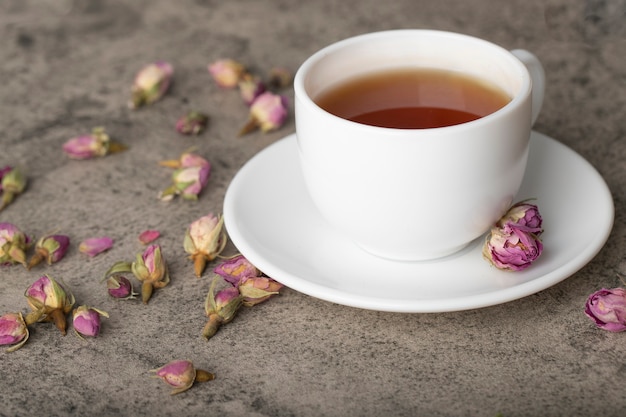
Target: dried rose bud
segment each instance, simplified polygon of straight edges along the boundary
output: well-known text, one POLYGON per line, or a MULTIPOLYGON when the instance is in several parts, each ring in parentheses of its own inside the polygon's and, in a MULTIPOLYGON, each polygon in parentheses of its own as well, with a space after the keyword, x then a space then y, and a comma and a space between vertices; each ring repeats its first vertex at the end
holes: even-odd
POLYGON ((170 393, 173 395, 180 393, 188 389, 196 382, 206 382, 214 379, 214 375, 211 373, 200 369, 196 369, 191 361, 185 360, 176 360, 150 372, 155 372, 156 376, 174 388, 174 390, 170 393))
POLYGON ((26 261, 26 251, 30 245, 30 239, 16 226, 7 222, 0 222, 0 265, 11 265, 17 263, 27 266, 26 261))
POLYGON ((139 235, 139 242, 145 245, 150 243, 157 239, 159 236, 160 238, 160 232, 157 230, 146 230, 139 235))
POLYGON ((21 313, 7 313, 0 317, 0 345, 14 345, 6 350, 8 352, 15 351, 25 344, 29 337, 29 330, 21 313))
POLYGON ((179 160, 169 160, 160 162, 161 165, 171 167, 176 169, 172 175, 172 185, 160 193, 159 198, 164 201, 169 201, 176 195, 181 195, 182 198, 189 200, 197 200, 199 194, 206 185, 210 176, 211 166, 207 160, 197 155, 190 153, 184 153, 179 160))
POLYGON ((208 116, 202 113, 195 111, 191 111, 183 116, 179 118, 175 125, 176 131, 182 134, 189 135, 197 135, 201 133, 205 129, 207 125, 209 120, 208 116))
POLYGON ((243 299, 237 288, 233 287, 227 287, 215 293, 215 288, 219 278, 215 277, 211 284, 210 288, 205 301, 205 310, 208 320, 202 331, 202 335, 208 340, 214 335, 222 325, 228 323, 233 320, 239 308, 241 307, 243 299))
POLYGON ((123 276, 118 274, 114 274, 106 279, 106 283, 109 295, 114 298, 119 299, 134 299, 137 294, 134 292, 132 284, 127 278, 123 276))
POLYGON ((257 77, 253 75, 249 74, 245 74, 239 82, 238 85, 240 94, 242 98, 246 105, 250 106, 256 99, 260 95, 266 91, 266 88, 263 82, 257 77))
POLYGON ((220 59, 208 65, 208 70, 216 83, 223 88, 233 88, 237 86, 239 81, 245 73, 245 69, 243 65, 236 61, 231 59, 220 59))
POLYGON ((271 88, 279 89, 287 87, 291 84, 293 80, 293 76, 292 72, 288 69, 283 67, 273 67, 269 72, 269 79, 268 83, 271 88))
POLYGON ((27 324, 44 321, 53 321, 58 329, 65 335, 67 323, 65 315, 70 312, 75 301, 74 296, 59 283, 51 277, 44 275, 32 284, 25 292, 25 296, 29 305, 33 311, 27 315, 25 320, 27 324))
POLYGON ((169 284, 170 279, 166 263, 162 255, 160 245, 154 244, 147 247, 143 253, 137 254, 136 261, 131 264, 131 269, 136 278, 142 282, 142 300, 144 304, 147 304, 152 295, 153 289, 163 288, 169 284))
POLYGON ((201 276, 206 266, 206 262, 212 261, 221 253, 225 246, 227 241, 226 233, 223 228, 223 217, 209 214, 191 223, 185 234, 183 245, 186 252, 191 255, 188 258, 194 261, 194 270, 197 277, 201 276))
POLYGON ((0 188, 2 200, 0 202, 0 212, 13 201, 15 197, 23 192, 26 186, 27 182, 26 178, 19 168, 15 168, 5 167, 0 172, 0 188))
POLYGON ((273 295, 279 294, 279 291, 284 285, 268 277, 249 277, 242 282, 238 287, 239 291, 243 298, 243 305, 250 307, 263 302, 270 298, 273 295))
POLYGON ((94 308, 82 305, 73 310, 73 326, 76 333, 80 337, 84 336, 95 337, 99 335, 101 324, 100 316, 109 317, 107 312, 94 308))
POLYGON ((523 201, 512 206, 498 222, 496 226, 503 228, 509 225, 515 225, 516 227, 539 236, 542 232, 542 218, 536 205, 526 203, 523 201))
POLYGON ((483 257, 493 265, 499 269, 513 271, 519 271, 527 268, 541 255, 543 248, 541 240, 534 234, 517 227, 510 225, 505 229, 494 227, 486 238, 483 248, 483 257))
POLYGON ((237 288, 246 279, 250 277, 256 277, 261 275, 260 271, 242 255, 238 255, 228 260, 223 262, 214 268, 214 272, 219 275, 225 280, 237 288))
POLYGON ((163 61, 158 61, 144 67, 137 74, 131 89, 131 100, 128 106, 133 109, 146 105, 152 104, 161 98, 168 90, 172 82, 174 71, 173 67, 170 63, 163 61))
POLYGON ((250 113, 248 122, 240 129, 239 136, 244 135, 258 128, 263 132, 268 132, 280 128, 286 120, 288 103, 286 97, 269 92, 265 92, 257 97, 250 107, 250 113))
POLYGON ((93 257, 101 253, 110 249, 113 245, 113 239, 105 236, 101 237, 89 238, 80 243, 79 247, 79 251, 86 254, 91 257, 93 257))
POLYGON ((50 265, 57 262, 63 258, 68 249, 70 242, 69 237, 64 235, 47 235, 38 240, 35 246, 35 253, 29 262, 27 268, 30 269, 44 260, 50 265))
POLYGON ((84 160, 98 157, 102 157, 109 154, 119 152, 126 149, 124 145, 111 141, 109 136, 103 127, 97 127, 93 129, 91 134, 79 136, 71 139, 64 143, 63 148, 64 152, 72 159, 84 160))
POLYGON ((613 332, 620 332, 626 330, 626 290, 622 288, 615 288, 611 289, 602 289, 591 294, 586 302, 585 309, 585 313, 599 328, 613 332))

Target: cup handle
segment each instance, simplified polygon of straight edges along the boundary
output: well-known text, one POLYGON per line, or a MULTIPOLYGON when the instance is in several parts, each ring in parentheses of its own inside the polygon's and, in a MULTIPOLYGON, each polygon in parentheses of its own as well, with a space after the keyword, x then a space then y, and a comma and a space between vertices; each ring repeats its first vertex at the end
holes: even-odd
POLYGON ((545 73, 542 64, 536 56, 530 52, 522 49, 517 49, 510 52, 517 57, 527 68, 530 74, 532 81, 532 126, 535 122, 541 109, 544 98, 545 86, 545 73))

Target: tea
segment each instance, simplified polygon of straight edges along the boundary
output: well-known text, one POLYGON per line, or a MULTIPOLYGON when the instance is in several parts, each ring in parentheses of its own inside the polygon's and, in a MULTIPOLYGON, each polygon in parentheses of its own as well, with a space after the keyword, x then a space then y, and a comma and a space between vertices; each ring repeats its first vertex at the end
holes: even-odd
POLYGON ((374 73, 352 79, 319 95, 314 99, 321 108, 339 117, 364 124, 383 127, 413 129, 444 127, 468 122, 488 115, 505 106, 512 99, 498 87, 461 73, 446 70, 415 68, 404 68, 374 73))

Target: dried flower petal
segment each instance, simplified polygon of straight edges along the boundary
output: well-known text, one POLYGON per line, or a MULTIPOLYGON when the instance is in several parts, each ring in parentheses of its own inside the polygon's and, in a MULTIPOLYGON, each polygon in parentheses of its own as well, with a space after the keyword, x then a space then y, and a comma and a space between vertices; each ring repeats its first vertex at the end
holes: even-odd
POLYGON ((208 65, 208 70, 216 83, 223 88, 233 88, 237 86, 239 81, 245 73, 245 69, 243 65, 236 61, 231 59, 220 59, 208 65))
POLYGON ((146 230, 139 235, 139 241, 143 244, 148 244, 160 237, 160 232, 157 230, 146 230))
POLYGON ((626 330, 626 290, 622 288, 604 289, 595 292, 588 297, 585 307, 585 313, 599 328, 613 332, 620 332, 626 330))
POLYGON ((14 345, 6 350, 7 352, 11 352, 20 348, 29 339, 29 330, 21 313, 7 313, 0 317, 0 345, 14 345))
POLYGON ((29 262, 27 268, 30 269, 44 260, 50 265, 62 259, 67 251, 70 243, 69 237, 64 235, 48 235, 39 239, 35 246, 35 253, 29 262))
POLYGON ((157 369, 150 371, 154 372, 156 377, 160 378, 169 385, 175 388, 171 393, 173 395, 180 393, 188 389, 196 382, 205 382, 214 379, 214 375, 204 370, 196 369, 191 361, 185 360, 175 360, 157 369))
POLYGON ((145 105, 152 104, 161 98, 168 90, 172 82, 174 71, 173 67, 170 63, 163 61, 158 61, 148 65, 139 71, 136 76, 131 91, 131 100, 128 107, 135 109, 145 105))
POLYGON ((0 190, 2 199, 0 201, 0 212, 13 201, 15 197, 23 192, 26 186, 27 182, 26 178, 19 168, 12 168, 7 166, 0 171, 0 190))
POLYGON ((258 128, 265 133, 280 128, 284 123, 287 117, 288 102, 286 97, 269 92, 265 92, 257 97, 250 107, 250 113, 248 121, 242 128, 239 133, 240 136, 248 133, 258 128))
POLYGON ((82 336, 96 337, 100 331, 101 323, 100 316, 109 317, 108 313, 104 311, 83 305, 82 305, 73 310, 73 326, 77 335, 82 336))
POLYGON ((91 257, 93 257, 101 253, 110 249, 113 245, 113 239, 107 236, 103 237, 89 238, 80 243, 79 247, 79 251, 86 254, 91 257))
POLYGON ((26 261, 26 251, 30 245, 30 239, 16 226, 7 222, 0 222, 0 266, 5 265, 11 265, 17 263, 27 266, 26 261))
POLYGON ((188 258, 194 261, 194 268, 196 276, 200 277, 205 268, 207 262, 214 260, 222 251, 226 244, 227 240, 225 232, 223 228, 223 217, 209 214, 191 223, 185 234, 183 245, 186 252, 190 255, 188 258))
POLYGON ((206 127, 208 123, 209 117, 202 113, 195 111, 191 111, 177 120, 175 127, 178 132, 182 134, 189 135, 197 135, 201 133, 206 127))

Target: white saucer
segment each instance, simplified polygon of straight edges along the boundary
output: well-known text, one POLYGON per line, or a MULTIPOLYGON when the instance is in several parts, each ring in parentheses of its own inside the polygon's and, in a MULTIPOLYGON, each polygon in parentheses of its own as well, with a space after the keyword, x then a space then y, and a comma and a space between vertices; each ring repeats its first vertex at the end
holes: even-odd
POLYGON ((613 225, 614 209, 611 194, 604 180, 588 162, 572 150, 557 141, 533 131, 527 173, 516 201, 534 197, 544 220, 544 253, 530 268, 519 272, 503 272, 491 266, 481 256, 482 239, 475 241, 459 253, 435 261, 415 262, 399 262, 382 259, 369 254, 336 232, 321 218, 305 190, 300 170, 295 133, 265 148, 244 165, 234 178, 227 191, 224 203, 225 226, 237 249, 264 273, 291 288, 314 297, 341 304, 374 310, 400 312, 438 312, 462 310, 490 306, 527 296, 556 284, 579 270, 597 254, 606 241, 613 225))

